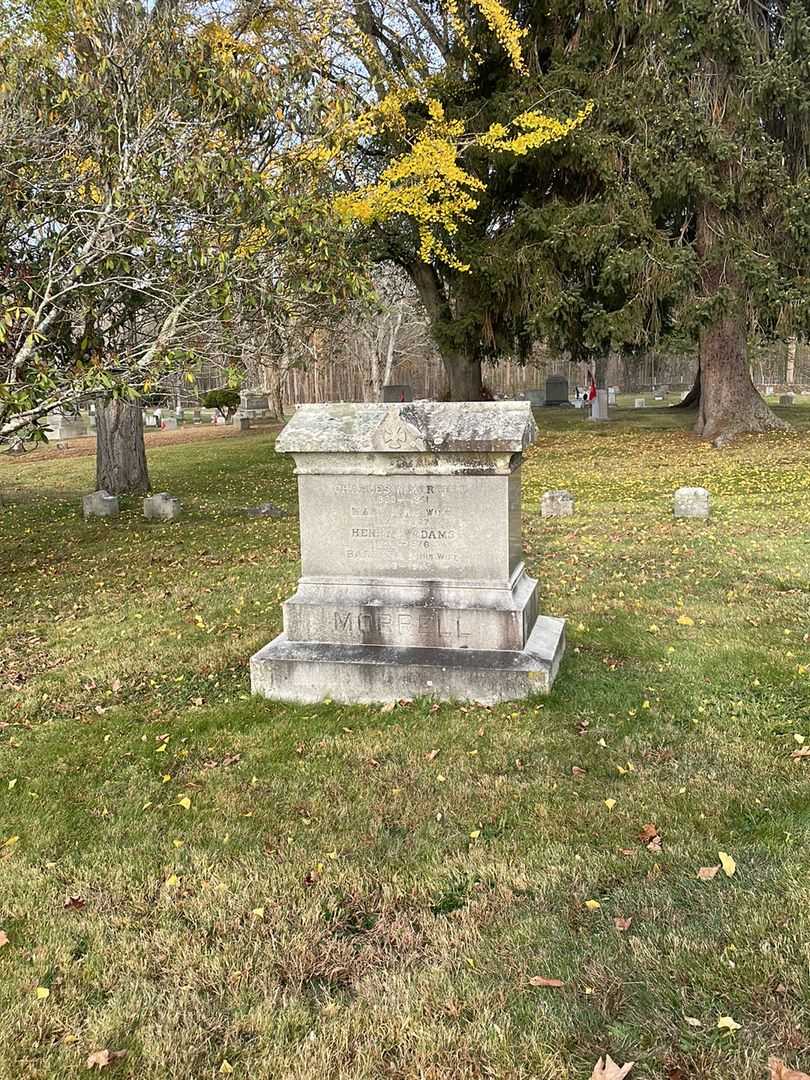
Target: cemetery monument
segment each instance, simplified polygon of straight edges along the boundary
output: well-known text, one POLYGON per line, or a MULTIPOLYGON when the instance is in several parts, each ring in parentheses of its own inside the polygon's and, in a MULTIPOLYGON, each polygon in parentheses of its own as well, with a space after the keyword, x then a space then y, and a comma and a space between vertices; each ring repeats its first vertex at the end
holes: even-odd
POLYGON ((545 397, 545 404, 548 406, 570 406, 568 381, 566 377, 561 375, 552 375, 546 378, 545 397))
POLYGON ((282 605, 284 632, 251 658, 252 691, 274 699, 313 702, 326 698, 357 703, 388 702, 419 695, 494 703, 550 690, 564 649, 564 621, 537 614, 536 582, 526 574, 520 542, 522 454, 537 435, 528 401, 442 403, 419 401, 411 403, 312 404, 300 407, 277 439, 276 450, 293 454, 298 478, 301 540, 301 576, 296 593, 282 605))

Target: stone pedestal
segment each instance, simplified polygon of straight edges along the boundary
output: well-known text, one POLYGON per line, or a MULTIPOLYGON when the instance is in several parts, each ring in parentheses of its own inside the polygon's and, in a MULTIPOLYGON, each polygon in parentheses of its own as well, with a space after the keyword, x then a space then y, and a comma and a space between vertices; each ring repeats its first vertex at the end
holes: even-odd
POLYGON ((84 496, 82 502, 84 518, 99 517, 113 517, 119 514, 119 498, 102 489, 84 496))
POLYGON ((270 698, 311 702, 327 697, 344 702, 384 702, 417 695, 491 703, 550 689, 564 648, 564 622, 537 615, 536 584, 525 572, 520 541, 520 468, 523 451, 537 435, 528 402, 441 403, 419 402, 396 404, 307 405, 299 408, 277 441, 276 449, 294 455, 299 489, 302 573, 296 594, 283 605, 284 632, 251 659, 252 690, 270 698))

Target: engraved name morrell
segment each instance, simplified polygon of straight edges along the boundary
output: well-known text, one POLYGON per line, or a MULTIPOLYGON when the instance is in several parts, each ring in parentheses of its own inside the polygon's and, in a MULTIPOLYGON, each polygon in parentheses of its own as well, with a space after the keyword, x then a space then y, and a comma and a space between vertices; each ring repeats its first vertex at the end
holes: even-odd
POLYGON ((405 611, 391 612, 346 611, 334 610, 334 630, 350 633, 356 632, 360 636, 394 630, 402 632, 415 630, 451 640, 463 641, 471 636, 468 632, 461 630, 461 617, 452 617, 448 612, 440 611, 410 612, 405 611))

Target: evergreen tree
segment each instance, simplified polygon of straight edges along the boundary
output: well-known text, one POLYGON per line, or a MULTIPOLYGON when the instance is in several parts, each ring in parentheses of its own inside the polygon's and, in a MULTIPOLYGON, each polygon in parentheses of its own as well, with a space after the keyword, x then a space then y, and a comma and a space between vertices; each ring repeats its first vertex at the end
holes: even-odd
POLYGON ((763 431, 782 426, 752 385, 746 354, 748 336, 807 333, 810 316, 810 179, 808 165, 810 105, 810 6, 806 0, 762 4, 743 0, 680 0, 676 3, 542 3, 526 10, 535 80, 546 96, 573 89, 596 104, 589 123, 551 157, 522 161, 512 183, 522 203, 511 237, 515 258, 525 262, 529 305, 535 331, 576 356, 606 354, 608 347, 638 347, 671 335, 699 342, 698 434, 720 443, 742 431, 763 431))

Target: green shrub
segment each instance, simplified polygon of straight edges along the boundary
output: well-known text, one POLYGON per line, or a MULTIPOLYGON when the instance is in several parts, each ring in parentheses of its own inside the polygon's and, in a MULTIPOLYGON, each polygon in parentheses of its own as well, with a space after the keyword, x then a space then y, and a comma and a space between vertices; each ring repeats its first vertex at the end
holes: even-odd
POLYGON ((221 415, 227 419, 233 416, 239 407, 240 403, 240 396, 238 391, 227 388, 221 388, 219 389, 214 389, 206 393, 203 399, 203 403, 204 407, 218 410, 221 415))

